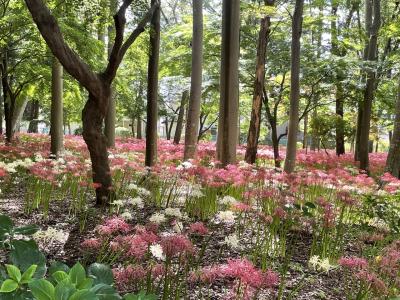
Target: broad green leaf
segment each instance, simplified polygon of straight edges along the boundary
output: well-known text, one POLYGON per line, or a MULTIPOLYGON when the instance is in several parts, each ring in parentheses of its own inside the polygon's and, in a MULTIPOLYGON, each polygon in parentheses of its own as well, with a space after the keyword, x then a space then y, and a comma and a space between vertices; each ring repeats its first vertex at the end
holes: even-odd
POLYGON ((53 285, 48 281, 44 279, 36 279, 38 280, 34 280, 29 283, 29 287, 31 290, 33 295, 36 299, 37 300, 54 300, 55 293, 55 289, 53 285))
POLYGON ((77 288, 80 289, 90 289, 93 285, 93 279, 91 278, 85 278, 84 280, 78 283, 77 288))
POLYGON ((75 292, 69 299, 70 300, 97 300, 99 299, 94 293, 89 290, 83 289, 85 290, 80 290, 75 292))
POLYGON ((46 266, 46 258, 39 250, 36 243, 34 241, 14 240, 12 244, 13 249, 10 254, 10 259, 12 263, 18 267, 21 271, 25 272, 30 267, 34 264, 38 266, 34 275, 35 278, 42 278, 45 274, 47 269, 46 266))
POLYGON ((49 268, 49 274, 51 275, 56 272, 59 271, 64 271, 65 273, 69 273, 70 269, 66 264, 59 262, 55 261, 57 262, 52 263, 50 267, 49 268))
POLYGON ((32 278, 36 271, 37 267, 37 265, 31 265, 22 275, 21 280, 20 282, 24 284, 24 283, 28 283, 32 278))
POLYGON ((117 300, 121 299, 121 298, 116 291, 115 288, 109 285, 101 283, 101 284, 96 285, 90 289, 90 290, 98 296, 99 300, 117 300))
POLYGON ((6 279, 2 284, 0 290, 1 293, 9 293, 15 291, 18 287, 18 283, 15 281, 11 279, 6 279))
POLYGON ((55 300, 67 300, 76 292, 76 288, 75 287, 72 283, 67 280, 65 280, 63 281, 58 283, 56 287, 55 288, 55 300))
POLYGON ((19 227, 14 229, 13 231, 15 234, 28 235, 32 235, 38 231, 39 229, 40 228, 36 225, 27 225, 25 226, 19 227))
POLYGON ((113 274, 110 268, 106 265, 98 263, 93 263, 88 269, 88 275, 94 278, 94 284, 105 283, 103 284, 112 285, 114 281, 114 279, 113 274))
POLYGON ((63 271, 58 271, 54 273, 53 272, 52 276, 57 283, 58 283, 69 277, 68 274, 63 271))
POLYGON ((77 286, 82 283, 85 279, 86 278, 86 274, 85 270, 82 265, 78 262, 72 267, 69 273, 69 276, 71 280, 71 282, 77 286))
POLYGON ((10 278, 17 282, 17 283, 20 282, 21 278, 21 273, 18 267, 17 267, 13 265, 6 265, 7 272, 10 278))

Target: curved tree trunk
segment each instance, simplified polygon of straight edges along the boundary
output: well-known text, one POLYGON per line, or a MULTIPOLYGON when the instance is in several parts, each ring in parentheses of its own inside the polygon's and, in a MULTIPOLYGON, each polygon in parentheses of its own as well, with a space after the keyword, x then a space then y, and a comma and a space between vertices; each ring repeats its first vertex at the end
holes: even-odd
POLYGON ((239 95, 239 83, 238 66, 240 47, 239 39, 240 27, 240 0, 223 0, 222 31, 221 66, 220 100, 217 145, 217 158, 223 166, 236 163, 236 148, 238 140, 238 117, 239 95))
MULTIPOLYGON (((160 38, 160 9, 157 8, 151 20, 150 39, 150 53, 148 67, 148 78, 147 101, 147 112, 146 135, 146 146, 145 165, 148 167, 152 167, 156 163, 157 157, 157 135, 158 107, 158 78, 159 60, 160 38)), ((157 0, 151 0, 152 6, 157 0)))
POLYGON ((394 176, 400 179, 400 79, 398 88, 397 99, 395 109, 396 116, 395 116, 393 133, 391 134, 390 147, 386 163, 385 171, 390 173, 394 176))
POLYGON ((56 158, 59 158, 60 153, 64 151, 63 142, 63 137, 64 133, 63 128, 63 80, 63 68, 59 61, 54 56, 52 64, 52 89, 51 112, 50 120, 51 126, 50 132, 51 138, 51 155, 56 158))
MULTIPOLYGON (((82 112, 83 131, 82 135, 88 147, 92 164, 92 171, 93 181, 96 186, 96 201, 97 205, 102 205, 109 202, 112 194, 112 179, 109 166, 107 146, 107 139, 102 130, 103 126, 103 122, 105 115, 103 110, 99 108, 98 103, 106 103, 108 98, 102 99, 96 99, 94 95, 89 94, 89 98, 82 112)), ((105 95, 109 96, 110 91, 105 95)))
POLYGON ((193 26, 192 59, 192 66, 190 98, 188 107, 188 111, 186 123, 185 134, 184 160, 195 158, 197 149, 197 144, 199 128, 201 103, 202 87, 202 73, 203 51, 203 0, 193 0, 193 26))
POLYGON ((294 171, 296 158, 297 146, 297 139, 299 123, 299 100, 300 84, 299 80, 300 68, 300 41, 302 30, 302 20, 304 0, 296 0, 295 12, 293 16, 292 33, 291 65, 291 81, 290 104, 289 126, 288 131, 288 143, 286 151, 286 156, 284 169, 286 173, 290 173, 294 171))
POLYGON ((88 147, 92 163, 92 171, 93 181, 96 185, 96 196, 97 204, 109 204, 113 198, 112 181, 108 159, 107 144, 107 140, 103 132, 103 124, 108 108, 108 103, 111 93, 111 85, 116 75, 118 69, 127 51, 137 38, 145 29, 145 27, 156 11, 159 11, 159 1, 153 1, 152 6, 145 15, 138 23, 137 27, 132 31, 128 37, 124 40, 124 34, 126 22, 125 14, 127 9, 133 0, 124 0, 118 11, 114 16, 114 20, 116 31, 113 47, 105 70, 101 73, 95 73, 67 44, 64 39, 57 21, 53 16, 42 0, 24 0, 41 34, 54 55, 61 63, 67 72, 81 83, 89 93, 89 98, 82 112, 83 130, 83 137, 88 147))
POLYGON ((182 95, 179 111, 178 116, 175 132, 174 137, 174 144, 179 144, 180 142, 182 132, 183 128, 184 119, 185 113, 185 109, 189 94, 189 92, 188 91, 184 91, 182 95))
POLYGON ((270 17, 266 16, 260 20, 260 28, 258 41, 257 52, 256 73, 254 85, 254 90, 250 124, 247 139, 247 146, 245 156, 245 161, 250 164, 255 163, 257 154, 257 150, 261 123, 261 115, 263 99, 264 94, 265 70, 266 53, 269 34, 270 17))

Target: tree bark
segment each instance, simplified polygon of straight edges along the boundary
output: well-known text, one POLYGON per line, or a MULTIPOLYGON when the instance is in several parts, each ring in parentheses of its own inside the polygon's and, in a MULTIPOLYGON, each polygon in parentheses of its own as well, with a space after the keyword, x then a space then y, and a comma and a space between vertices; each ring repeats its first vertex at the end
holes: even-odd
MULTIPOLYGON (((341 70, 338 70, 337 73, 338 73, 335 79, 336 91, 335 95, 336 113, 337 120, 336 125, 336 152, 337 156, 345 154, 345 149, 344 126, 343 122, 344 112, 344 93, 343 93, 341 70)), ((331 51, 332 55, 337 56, 342 56, 339 48, 338 41, 337 15, 338 5, 336 1, 332 1, 331 39, 331 51)))
POLYGON ((308 113, 306 113, 304 117, 304 122, 303 139, 303 149, 305 149, 307 154, 308 146, 308 118, 308 113))
POLYGON ((386 163, 385 171, 390 173, 394 176, 400 179, 400 79, 399 81, 396 104, 395 109, 395 114, 394 127, 391 135, 389 152, 386 163))
POLYGON ((30 121, 28 131, 28 133, 38 133, 39 109, 40 108, 38 100, 33 100, 31 103, 31 110, 30 121))
MULTIPOLYGON (((365 171, 369 172, 369 145, 370 123, 371 119, 372 105, 374 97, 376 76, 376 72, 374 70, 370 70, 367 74, 367 81, 366 88, 364 94, 363 109, 361 126, 360 141, 359 153, 360 163, 360 168, 365 171)), ((373 22, 371 30, 371 34, 369 38, 368 59, 370 61, 377 61, 377 52, 378 34, 380 27, 381 22, 380 5, 380 0, 374 0, 373 7, 373 16, 374 14, 373 22)))
POLYGON ((56 158, 64 151, 63 140, 63 134, 64 136, 63 127, 63 69, 60 63, 57 58, 53 57, 52 68, 52 91, 50 127, 51 126, 50 132, 51 136, 51 155, 56 158))
POLYGON ((136 134, 137 139, 142 139, 142 121, 141 116, 138 116, 137 121, 137 136, 136 134))
MULTIPOLYGON (((373 10, 373 0, 365 0, 365 33, 368 38, 366 41, 363 53, 363 60, 366 61, 368 60, 369 52, 370 38, 372 30, 373 10)), ((355 161, 360 161, 360 147, 362 127, 363 113, 364 107, 364 103, 361 99, 358 104, 357 126, 356 130, 355 147, 355 152, 354 157, 355 161)), ((361 79, 364 81, 364 78, 361 79)))
POLYGON ((174 144, 179 144, 180 142, 182 132, 183 128, 184 119, 185 113, 185 109, 189 94, 189 92, 188 91, 184 91, 182 95, 179 111, 178 116, 175 132, 174 139, 174 144))
POLYGON ((263 103, 265 78, 265 67, 267 46, 270 30, 270 17, 266 16, 260 20, 260 27, 257 50, 256 73, 254 84, 254 89, 252 107, 250 124, 247 139, 247 146, 245 156, 245 161, 250 164, 254 164, 256 160, 258 143, 260 133, 262 104, 263 103))
POLYGON ((196 157, 200 117, 201 100, 202 90, 202 74, 203 52, 203 0, 193 0, 193 28, 192 51, 192 65, 190 97, 188 108, 188 113, 186 122, 185 135, 184 160, 192 159, 196 157))
POLYGON ((107 140, 103 132, 103 125, 104 119, 107 113, 109 99, 111 95, 111 85, 116 75, 119 66, 124 56, 129 48, 140 34, 145 30, 146 25, 152 17, 155 11, 159 6, 159 2, 155 2, 124 42, 124 34, 126 22, 125 14, 127 9, 133 0, 124 0, 116 15, 114 16, 114 20, 116 31, 114 43, 106 68, 102 73, 95 73, 66 43, 56 20, 52 15, 42 0, 24 0, 41 34, 54 55, 60 62, 68 73, 80 82, 85 89, 89 92, 89 97, 82 112, 83 130, 83 137, 88 147, 92 163, 92 172, 93 182, 96 183, 96 199, 97 205, 109 204, 114 195, 108 157, 107 146, 107 140))
POLYGON ((240 23, 240 0, 223 0, 222 30, 221 61, 220 99, 218 132, 217 143, 217 158, 223 166, 236 163, 236 151, 238 132, 238 117, 239 95, 239 85, 238 66, 240 47, 239 43, 240 23))
POLYGON ((285 172, 290 173, 294 171, 296 159, 297 145, 297 139, 299 123, 299 100, 300 84, 299 80, 300 68, 300 41, 302 30, 302 19, 304 0, 296 0, 295 9, 292 22, 292 35, 291 58, 291 80, 290 103, 290 107, 288 131, 288 140, 284 170, 285 172))
MULTIPOLYGON (((147 112, 146 135, 146 147, 145 164, 147 167, 151 167, 155 165, 157 158, 157 132, 158 110, 158 81, 159 59, 160 37, 160 10, 158 7, 151 18, 150 41, 150 51, 148 67, 148 78, 147 101, 147 112)), ((153 0, 151 2, 153 6, 157 0, 153 0)))
MULTIPOLYGON (((116 102, 114 90, 112 88, 110 98, 108 102, 109 103, 107 113, 104 124, 104 133, 107 138, 107 146, 111 148, 115 146, 115 138, 116 116, 116 102)), ((110 25, 107 29, 108 35, 108 57, 110 57, 113 46, 113 40, 115 33, 114 26, 110 25)), ((110 15, 112 16, 116 13, 118 4, 117 0, 110 0, 110 15)))

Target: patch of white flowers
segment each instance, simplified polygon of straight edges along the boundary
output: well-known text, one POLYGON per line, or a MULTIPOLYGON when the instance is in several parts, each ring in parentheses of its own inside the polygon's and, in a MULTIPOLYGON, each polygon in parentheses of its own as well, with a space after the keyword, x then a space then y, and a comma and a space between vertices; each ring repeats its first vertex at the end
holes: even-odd
POLYGON ((160 224, 165 222, 166 220, 166 218, 164 214, 157 212, 153 214, 149 219, 149 221, 156 224, 160 224))
POLYGON ((240 248, 239 244, 239 240, 236 234, 232 234, 227 236, 226 236, 224 240, 225 244, 229 247, 234 249, 238 249, 240 248))
POLYGON ((175 217, 179 219, 182 218, 182 214, 179 208, 166 208, 164 212, 166 216, 175 217))
POLYGON ((235 219, 235 215, 232 211, 228 210, 224 211, 220 211, 217 215, 217 219, 222 222, 228 224, 234 223, 235 219))
POLYGON ((37 232, 32 236, 35 241, 39 243, 48 244, 53 242, 57 242, 63 244, 65 244, 68 239, 69 235, 69 233, 61 230, 58 230, 52 227, 48 227, 47 230, 41 230, 37 232))
POLYGON ((154 244, 150 246, 150 251, 152 254, 156 259, 164 261, 165 259, 165 254, 163 252, 162 246, 159 244, 154 244))
POLYGON ((331 270, 335 268, 335 265, 332 265, 329 260, 329 258, 327 258, 321 259, 319 256, 315 255, 311 257, 309 261, 309 266, 315 270, 318 271, 326 272, 327 273, 331 270))

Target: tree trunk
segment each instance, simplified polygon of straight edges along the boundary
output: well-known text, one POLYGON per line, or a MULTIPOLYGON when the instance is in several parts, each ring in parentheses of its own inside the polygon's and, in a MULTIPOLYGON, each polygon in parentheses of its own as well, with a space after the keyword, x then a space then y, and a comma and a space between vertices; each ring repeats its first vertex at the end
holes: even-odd
MULTIPOLYGON (((376 72, 374 70, 370 70, 367 74, 367 82, 364 97, 363 109, 361 126, 360 141, 359 155, 360 161, 360 168, 365 171, 369 172, 369 144, 370 124, 371 118, 372 104, 374 97, 376 76, 376 72)), ((373 8, 374 15, 373 24, 371 30, 371 34, 369 38, 368 61, 377 61, 377 50, 378 34, 380 27, 381 22, 380 5, 380 0, 374 0, 374 10, 373 8)))
POLYGON ((263 94, 265 78, 265 66, 267 45, 269 36, 270 28, 270 17, 266 16, 260 20, 260 27, 257 50, 256 73, 254 84, 254 90, 250 124, 248 132, 247 141, 247 145, 245 157, 245 161, 250 164, 254 164, 256 160, 258 143, 260 131, 261 123, 261 113, 264 94, 263 94))
MULTIPOLYGON (((145 164, 147 167, 151 167, 155 165, 157 158, 157 132, 158 110, 158 79, 159 59, 160 37, 160 10, 158 7, 151 18, 150 41, 150 53, 148 67, 148 78, 147 101, 147 112, 146 135, 146 147, 145 164)), ((156 0, 152 0, 151 3, 153 6, 156 0)))
POLYGON ((83 137, 88 147, 92 163, 92 170, 93 182, 96 183, 96 200, 98 205, 109 204, 113 197, 114 193, 112 190, 112 179, 109 165, 107 147, 107 140, 102 130, 104 119, 107 113, 108 107, 108 103, 111 93, 111 85, 116 75, 118 69, 127 51, 139 35, 144 31, 147 24, 153 16, 155 11, 159 11, 159 7, 158 2, 153 5, 139 22, 137 26, 125 40, 124 35, 126 20, 125 15, 127 9, 133 0, 123 0, 123 3, 114 17, 116 32, 114 43, 107 65, 104 71, 100 73, 95 73, 68 45, 64 39, 57 21, 53 16, 42 0, 24 0, 41 34, 54 55, 61 63, 67 72, 76 79, 89 92, 89 98, 82 112, 83 130, 83 137))
POLYGON ((31 104, 31 111, 29 127, 28 129, 28 133, 38 133, 38 128, 39 110, 39 101, 37 100, 33 100, 31 104))
POLYGON ((286 152, 285 166, 284 167, 285 172, 290 173, 294 171, 296 158, 297 146, 297 139, 299 123, 299 99, 300 85, 299 81, 300 67, 300 41, 302 30, 302 17, 304 0, 296 0, 295 11, 293 16, 292 27, 291 66, 291 82, 290 103, 290 107, 288 131, 288 142, 286 152))
POLYGON ((22 101, 17 103, 15 99, 15 104, 13 109, 13 113, 11 119, 11 123, 12 133, 14 136, 15 132, 19 132, 20 128, 20 124, 22 119, 28 102, 28 98, 26 96, 22 101))
POLYGON ((96 201, 97 205, 103 205, 110 202, 113 198, 112 185, 112 179, 108 160, 107 139, 102 130, 103 127, 104 113, 100 108, 97 103, 106 103, 111 92, 109 89, 109 93, 105 93, 105 99, 96 99, 93 94, 89 94, 89 98, 82 112, 83 131, 82 135, 88 147, 90 154, 92 165, 92 171, 93 181, 95 185, 99 185, 96 188, 96 201))
POLYGON ((391 134, 391 138, 389 151, 386 163, 385 171, 390 173, 394 176, 400 179, 400 79, 399 84, 395 109, 395 116, 393 133, 391 134))
POLYGON ((281 167, 281 165, 279 150, 279 142, 277 134, 277 130, 276 123, 274 120, 274 122, 270 122, 271 128, 271 137, 273 149, 274 157, 274 161, 276 169, 281 167))
MULTIPOLYGON (((336 152, 337 156, 339 156, 346 153, 345 152, 344 125, 343 123, 344 111, 344 96, 342 84, 341 80, 342 80, 341 70, 338 70, 335 80, 336 90, 335 94, 336 98, 335 105, 336 103, 336 115, 337 119, 336 126, 336 152)), ((332 55, 337 56, 342 56, 339 49, 338 40, 337 15, 338 4, 333 1, 332 2, 337 4, 332 4, 331 37, 331 51, 332 55)))
POLYGON ((188 99, 189 93, 188 91, 184 91, 182 95, 179 111, 178 116, 175 133, 174 138, 174 144, 179 144, 180 142, 182 132, 183 128, 184 119, 185 111, 185 107, 188 99))
POLYGON ((203 51, 203 0, 193 0, 193 28, 192 51, 192 65, 190 98, 188 108, 188 113, 186 121, 185 137, 184 160, 195 158, 197 149, 197 144, 199 128, 201 103, 202 87, 202 73, 203 51))
POLYGON ((137 139, 142 139, 142 121, 141 116, 138 116, 137 121, 137 139))
POLYGON ((307 154, 308 146, 308 113, 306 113, 304 117, 304 122, 303 139, 303 149, 305 149, 307 154))
POLYGON ((236 151, 238 131, 238 117, 239 95, 239 87, 238 64, 240 47, 239 43, 240 23, 240 0, 223 0, 222 30, 221 65, 220 96, 219 117, 217 147, 217 158, 223 166, 236 163, 236 151))
POLYGON ((63 134, 64 136, 63 127, 63 67, 59 62, 54 56, 52 64, 52 89, 51 112, 51 121, 50 119, 51 127, 50 131, 51 137, 51 155, 56 158, 59 158, 60 153, 64 151, 63 142, 63 134))
MULTIPOLYGON (((104 132, 107 139, 107 146, 113 148, 111 147, 115 147, 115 138, 116 116, 116 104, 115 93, 112 88, 111 95, 109 101, 108 109, 104 124, 104 132)), ((110 25, 107 29, 108 33, 108 57, 110 57, 113 46, 113 43, 115 32, 114 26, 110 25)), ((116 13, 118 4, 118 0, 110 0, 110 15, 112 16, 116 13)))
POLYGON ((336 130, 336 152, 337 156, 339 156, 345 154, 345 150, 344 123, 344 106, 343 95, 344 97, 343 87, 341 83, 339 82, 336 86, 336 115, 337 119, 336 130))

